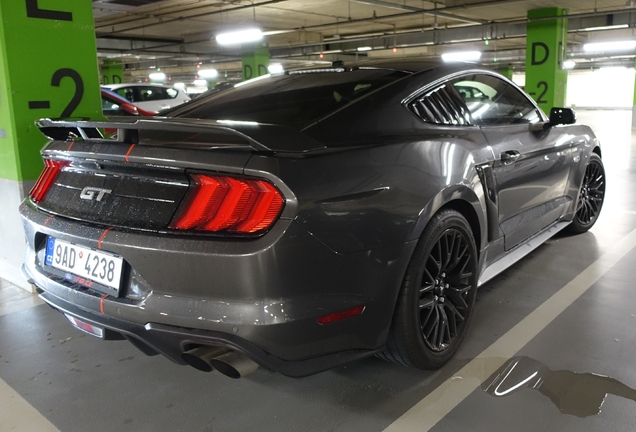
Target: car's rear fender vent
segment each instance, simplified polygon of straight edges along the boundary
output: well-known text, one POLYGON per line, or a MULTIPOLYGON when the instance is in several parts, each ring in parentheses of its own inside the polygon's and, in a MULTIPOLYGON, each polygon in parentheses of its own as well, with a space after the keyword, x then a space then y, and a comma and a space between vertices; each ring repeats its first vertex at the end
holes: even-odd
POLYGON ((451 125, 471 125, 471 119, 470 114, 460 97, 448 85, 444 84, 410 102, 408 105, 413 112, 424 121, 428 123, 451 125))

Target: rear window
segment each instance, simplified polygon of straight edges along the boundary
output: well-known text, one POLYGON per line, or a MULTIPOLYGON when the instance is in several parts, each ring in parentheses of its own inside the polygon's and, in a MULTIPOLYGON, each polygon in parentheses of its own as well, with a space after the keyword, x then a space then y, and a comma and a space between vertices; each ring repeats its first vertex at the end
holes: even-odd
POLYGON ((141 102, 152 101, 164 100, 169 98, 167 94, 165 89, 160 87, 139 87, 138 89, 141 102))
POLYGON ((316 71, 294 72, 279 75, 265 76, 238 84, 230 89, 200 97, 188 104, 170 111, 167 116, 174 117, 199 118, 203 119, 249 121, 301 127, 311 124, 355 100, 373 91, 408 75, 404 72, 379 69, 333 69, 329 71, 316 71))

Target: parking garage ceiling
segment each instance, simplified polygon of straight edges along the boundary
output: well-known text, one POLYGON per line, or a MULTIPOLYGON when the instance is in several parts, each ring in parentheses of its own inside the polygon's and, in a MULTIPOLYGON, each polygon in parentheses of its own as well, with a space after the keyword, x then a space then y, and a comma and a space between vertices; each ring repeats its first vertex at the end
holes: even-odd
MULTIPOLYGON (((525 64, 525 35, 527 11, 538 8, 559 7, 569 10, 568 56, 576 60, 578 68, 624 65, 633 66, 634 52, 613 56, 602 54, 592 55, 583 52, 582 45, 586 42, 635 38, 636 16, 636 0, 443 0, 439 1, 405 0, 93 0, 99 58, 121 58, 126 65, 126 74, 142 79, 150 69, 160 68, 181 80, 195 75, 197 64, 210 65, 239 80, 241 48, 219 46, 213 38, 218 32, 256 25, 266 34, 263 42, 269 48, 272 62, 281 62, 286 69, 330 63, 335 60, 356 60, 410 57, 426 58, 453 50, 482 50, 482 63, 494 67, 510 65, 521 71, 525 64), (359 47, 371 47, 370 51, 359 52, 359 47)), ((251 46, 242 48, 248 51, 255 49, 251 46)))

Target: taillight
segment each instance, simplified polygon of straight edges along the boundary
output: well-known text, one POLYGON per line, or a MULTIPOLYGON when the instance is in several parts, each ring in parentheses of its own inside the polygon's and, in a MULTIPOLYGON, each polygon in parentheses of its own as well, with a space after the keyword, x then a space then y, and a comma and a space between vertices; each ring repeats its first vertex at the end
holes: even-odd
POLYGON ((30 192, 31 200, 37 203, 43 200, 50 187, 56 179, 62 168, 69 165, 69 161, 64 161, 45 159, 44 161, 45 167, 35 185, 30 192))
POLYGON ((241 179, 224 176, 214 176, 198 174, 192 174, 194 185, 189 193, 183 208, 171 224, 170 228, 180 230, 192 230, 214 232, 247 233, 256 233, 270 228, 279 216, 284 204, 284 199, 280 192, 270 183, 263 180, 241 179))

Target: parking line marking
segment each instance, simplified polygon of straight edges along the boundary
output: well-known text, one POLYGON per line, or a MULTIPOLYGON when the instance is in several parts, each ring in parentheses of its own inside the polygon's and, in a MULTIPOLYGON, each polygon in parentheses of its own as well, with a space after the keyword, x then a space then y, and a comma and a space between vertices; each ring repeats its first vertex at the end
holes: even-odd
POLYGON ((451 410, 457 406, 507 361, 511 358, 592 286, 636 246, 636 228, 609 251, 604 254, 501 337, 472 360, 452 377, 440 385, 385 429, 384 432, 428 431, 446 416, 451 410))
POLYGON ((9 302, 4 302, 0 301, 0 316, 7 315, 14 312, 17 312, 35 307, 45 303, 34 295, 30 295, 32 296, 20 300, 9 302))
POLYGON ((4 381, 0 378, 0 418, 2 422, 1 430, 7 431, 11 430, 20 431, 55 432, 61 432, 55 426, 16 392, 4 381))

